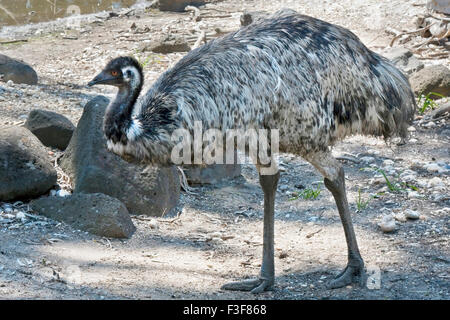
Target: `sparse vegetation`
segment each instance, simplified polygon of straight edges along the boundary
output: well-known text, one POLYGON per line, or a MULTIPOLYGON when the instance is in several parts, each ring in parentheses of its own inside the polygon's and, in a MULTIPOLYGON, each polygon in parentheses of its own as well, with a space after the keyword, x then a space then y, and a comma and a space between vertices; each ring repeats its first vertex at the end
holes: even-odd
POLYGON ((300 192, 294 192, 293 196, 288 200, 292 201, 296 200, 300 198, 307 200, 313 200, 317 199, 321 192, 320 185, 319 185, 315 188, 306 188, 300 192))
POLYGON ((152 59, 151 56, 143 57, 141 55, 137 50, 134 55, 134 57, 142 67, 143 68, 145 68, 150 63, 152 59))
POLYGON ((399 192, 404 191, 404 188, 402 188, 400 183, 393 181, 392 183, 387 176, 384 170, 378 168, 376 171, 383 175, 389 190, 392 192, 399 192))
POLYGON ((362 198, 361 193, 361 189, 358 189, 358 198, 356 202, 357 206, 357 211, 362 211, 367 208, 370 201, 370 199, 364 200, 362 198))
POLYGON ((438 106, 436 102, 432 99, 431 100, 431 96, 436 96, 442 98, 444 98, 444 96, 438 93, 433 92, 429 92, 429 93, 425 95, 422 93, 419 94, 418 103, 419 108, 418 111, 419 114, 423 114, 428 110, 432 110, 436 108, 438 106))
MULTIPOLYGON (((399 175, 395 180, 393 180, 389 179, 386 173, 383 169, 379 168, 363 168, 360 170, 367 171, 375 171, 381 174, 383 177, 385 181, 390 192, 397 193, 406 191, 408 188, 414 191, 419 191, 419 188, 413 185, 400 181, 399 175)), ((376 198, 384 194, 382 191, 381 193, 378 193, 373 197, 376 198)))

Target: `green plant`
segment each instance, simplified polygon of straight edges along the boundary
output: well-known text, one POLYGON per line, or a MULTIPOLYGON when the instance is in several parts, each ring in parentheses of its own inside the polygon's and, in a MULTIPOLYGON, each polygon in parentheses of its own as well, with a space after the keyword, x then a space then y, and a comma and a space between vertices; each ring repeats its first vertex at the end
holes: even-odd
POLYGON ((305 188, 303 191, 299 192, 294 192, 294 196, 289 199, 291 201, 296 200, 300 198, 302 198, 306 200, 311 200, 309 199, 315 200, 319 196, 321 192, 320 185, 316 187, 318 188, 312 189, 314 188, 305 188))
POLYGON ((141 51, 140 53, 137 49, 133 55, 134 57, 138 62, 141 66, 143 68, 147 67, 149 64, 154 63, 160 63, 160 61, 156 55, 151 55, 143 57, 141 51))
MULTIPOLYGON (((370 171, 375 171, 381 174, 385 180, 386 183, 389 190, 389 191, 397 193, 398 192, 403 192, 407 190, 408 188, 414 191, 419 191, 419 188, 413 185, 409 184, 405 182, 401 182, 399 177, 400 173, 395 180, 396 181, 391 181, 387 176, 384 170, 379 168, 364 168, 359 170, 370 171)), ((376 198, 384 194, 385 193, 378 193, 372 198, 376 198)))
POLYGON ((429 92, 426 96, 422 93, 419 94, 418 104, 419 106, 418 112, 421 114, 425 113, 429 109, 433 110, 434 109, 438 106, 436 102, 430 97, 434 95, 441 98, 444 98, 444 96, 438 93, 433 92, 429 92))
POLYGON ((384 170, 378 168, 376 171, 382 174, 385 180, 389 190, 392 192, 399 192, 404 191, 404 188, 401 188, 399 183, 397 182, 391 182, 388 178, 384 170))
POLYGON ((356 203, 357 205, 357 209, 358 211, 362 211, 362 210, 366 209, 370 201, 369 199, 364 201, 362 198, 361 193, 361 189, 358 189, 358 198, 356 203))

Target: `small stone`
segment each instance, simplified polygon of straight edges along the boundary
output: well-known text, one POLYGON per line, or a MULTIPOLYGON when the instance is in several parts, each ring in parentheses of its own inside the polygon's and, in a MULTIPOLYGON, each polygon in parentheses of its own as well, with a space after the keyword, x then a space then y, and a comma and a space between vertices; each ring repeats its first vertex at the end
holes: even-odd
POLYGON ((16 216, 16 219, 24 219, 26 218, 26 214, 24 212, 20 211, 16 214, 15 218, 16 216))
POLYGON ((448 171, 445 167, 446 166, 441 166, 440 164, 436 163, 431 163, 424 165, 424 168, 428 171, 432 173, 444 173, 448 171))
POLYGON ((408 132, 415 132, 416 130, 417 129, 413 126, 409 126, 411 127, 408 127, 407 131, 408 129, 408 132))
POLYGON ((61 197, 66 197, 71 195, 71 193, 65 190, 59 190, 56 192, 56 196, 61 197))
POLYGON ((421 195, 416 191, 408 191, 408 199, 417 199, 421 198, 421 195))
POLYGON ((393 216, 391 215, 387 215, 383 217, 381 222, 379 224, 380 227, 383 232, 386 233, 393 232, 396 228, 396 223, 393 216))
POLYGON ((436 126, 436 123, 432 121, 429 122, 425 124, 424 123, 424 127, 428 128, 432 128, 436 126))
POLYGON ((375 158, 373 157, 367 156, 365 156, 361 158, 361 161, 367 164, 375 162, 375 158))
POLYGON ((413 138, 408 141, 411 143, 416 143, 418 140, 414 138, 413 138))
POLYGON ((408 209, 405 212, 406 219, 407 218, 412 220, 416 220, 420 218, 420 214, 419 212, 408 209))
POLYGON ((391 168, 394 164, 394 161, 387 159, 388 160, 384 160, 382 164, 383 167, 391 168))
POLYGON ((406 222, 407 220, 407 216, 406 218, 405 214, 401 213, 399 213, 395 215, 394 218, 396 220, 400 222, 406 222))
POLYGON ((445 185, 443 181, 439 177, 435 177, 431 179, 430 179, 428 183, 428 188, 439 187, 445 187, 445 185))
POLYGON ((157 229, 159 228, 158 221, 155 219, 151 219, 149 223, 150 228, 153 229, 157 229))

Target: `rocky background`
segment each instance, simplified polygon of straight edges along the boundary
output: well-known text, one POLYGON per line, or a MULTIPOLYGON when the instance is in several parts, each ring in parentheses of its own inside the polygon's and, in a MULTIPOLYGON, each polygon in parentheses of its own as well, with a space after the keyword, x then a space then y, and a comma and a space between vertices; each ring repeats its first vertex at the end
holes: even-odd
POLYGON ((219 291, 220 284, 238 278, 256 275, 260 268, 262 235, 262 194, 255 169, 250 165, 184 169, 191 186, 186 193, 181 190, 178 170, 174 168, 155 168, 128 163, 106 150, 100 122, 106 106, 115 93, 110 87, 86 88, 86 84, 110 59, 119 55, 133 55, 142 63, 146 77, 146 88, 191 49, 285 7, 349 28, 371 49, 390 59, 407 74, 420 106, 405 146, 387 145, 381 140, 368 137, 351 137, 336 146, 333 153, 344 163, 349 198, 359 244, 371 277, 367 288, 350 287, 329 291, 325 285, 346 262, 345 239, 332 197, 322 184, 320 175, 306 162, 289 154, 280 154, 281 177, 276 205, 276 244, 277 284, 274 291, 262 294, 262 298, 287 299, 387 299, 449 299, 449 265, 450 160, 449 94, 450 90, 449 13, 444 1, 316 1, 312 6, 310 1, 170 1, 160 0, 140 4, 127 9, 82 16, 75 25, 64 20, 17 27, 6 27, 0 30, 0 257, 0 298, 227 298, 255 298, 250 294, 219 291))

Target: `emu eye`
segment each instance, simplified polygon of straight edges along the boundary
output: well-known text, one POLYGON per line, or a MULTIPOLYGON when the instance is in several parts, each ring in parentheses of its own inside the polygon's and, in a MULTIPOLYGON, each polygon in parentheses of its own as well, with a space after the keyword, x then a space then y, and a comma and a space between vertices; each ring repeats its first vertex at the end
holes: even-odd
POLYGON ((115 77, 118 76, 118 72, 116 71, 111 71, 111 75, 115 77))

